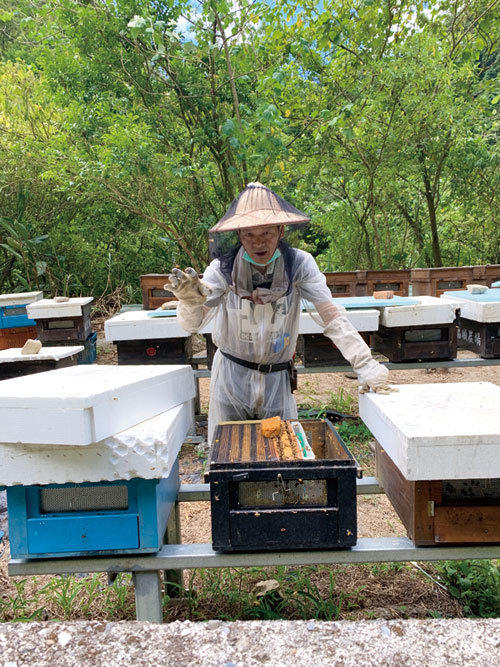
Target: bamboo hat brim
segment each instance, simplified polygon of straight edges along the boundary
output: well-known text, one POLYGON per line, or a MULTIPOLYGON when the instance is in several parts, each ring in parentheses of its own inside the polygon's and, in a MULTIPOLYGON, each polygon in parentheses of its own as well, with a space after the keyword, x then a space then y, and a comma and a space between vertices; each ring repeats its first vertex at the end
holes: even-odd
POLYGON ((295 225, 308 223, 310 218, 280 197, 271 190, 260 183, 255 182, 249 184, 234 200, 226 213, 215 226, 210 229, 210 233, 228 232, 257 227, 280 225, 295 225))

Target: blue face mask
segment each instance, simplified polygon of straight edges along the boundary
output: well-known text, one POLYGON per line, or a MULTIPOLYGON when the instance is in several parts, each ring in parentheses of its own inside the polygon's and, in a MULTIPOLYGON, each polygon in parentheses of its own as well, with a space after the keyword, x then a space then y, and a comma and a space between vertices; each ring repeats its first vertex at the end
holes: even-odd
POLYGON ((273 255, 268 262, 264 263, 259 263, 254 260, 249 256, 247 252, 246 251, 243 255, 243 259, 252 264, 261 267, 269 265, 282 255, 279 249, 276 249, 273 255))

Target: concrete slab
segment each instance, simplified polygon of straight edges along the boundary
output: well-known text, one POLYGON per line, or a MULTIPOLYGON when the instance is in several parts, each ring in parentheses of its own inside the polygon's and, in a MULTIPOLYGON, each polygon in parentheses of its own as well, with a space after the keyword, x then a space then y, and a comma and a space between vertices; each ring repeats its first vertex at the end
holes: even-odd
POLYGON ((396 327, 403 327, 420 326, 438 324, 448 324, 454 321, 456 316, 454 302, 444 301, 436 297, 428 296, 422 296, 418 297, 419 303, 413 305, 391 306, 387 306, 381 311, 380 320, 380 324, 389 328, 396 327))
POLYGON ((192 368, 186 365, 116 366, 94 365, 80 365, 2 381, 0 385, 0 443, 25 443, 59 445, 88 445, 113 435, 195 397, 195 385, 192 368))
POLYGON ((81 483, 132 479, 138 477, 144 479, 159 479, 168 477, 184 439, 192 425, 192 411, 190 403, 184 403, 139 424, 96 443, 84 447, 72 446, 28 444, 0 444, 0 485, 10 486, 19 485, 81 483))
MULTIPOLYGON (((347 318, 353 325, 357 331, 365 332, 378 330, 380 311, 372 309, 360 310, 348 311, 345 313, 347 318)), ((300 317, 299 334, 314 334, 323 333, 324 327, 317 324, 308 312, 301 312, 300 317)))
POLYGON ((178 667, 285 667, 292 665, 313 665, 317 667, 367 667, 385 665, 416 667, 427 665, 434 667, 489 667, 496 664, 500 645, 500 621, 496 619, 432 619, 428 620, 380 620, 356 622, 272 621, 225 622, 216 620, 200 623, 178 621, 163 625, 130 622, 108 623, 102 621, 69 623, 5 623, 0 625, 0 664, 4 667, 53 667, 74 667, 84 665, 107 667, 118 665, 174 665, 178 667))
POLYGON ((423 480, 500 478, 500 386, 487 382, 407 385, 398 385, 398 392, 387 395, 371 393, 359 395, 359 412, 361 418, 387 453, 398 467, 406 479, 413 481, 423 480))

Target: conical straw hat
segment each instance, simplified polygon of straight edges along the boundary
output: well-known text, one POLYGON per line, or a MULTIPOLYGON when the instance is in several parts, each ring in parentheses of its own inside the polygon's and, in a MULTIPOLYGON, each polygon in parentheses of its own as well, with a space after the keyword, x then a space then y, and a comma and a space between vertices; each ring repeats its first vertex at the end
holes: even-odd
POLYGON ((210 233, 224 232, 256 227, 278 225, 295 225, 309 222, 310 218, 257 181, 249 184, 234 200, 226 213, 215 226, 210 229, 210 233))

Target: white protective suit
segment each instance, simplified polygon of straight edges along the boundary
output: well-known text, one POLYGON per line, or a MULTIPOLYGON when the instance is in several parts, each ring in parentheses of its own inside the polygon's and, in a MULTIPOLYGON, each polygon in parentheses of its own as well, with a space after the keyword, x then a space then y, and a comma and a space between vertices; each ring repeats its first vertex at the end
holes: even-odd
POLYGON ((292 286, 288 282, 283 255, 268 266, 266 276, 262 276, 251 264, 242 258, 244 249, 240 248, 234 262, 231 286, 221 270, 219 259, 214 259, 204 272, 203 284, 210 289, 210 294, 204 304, 190 304, 180 299, 177 313, 180 324, 192 334, 198 331, 214 317, 213 340, 218 349, 214 358, 211 376, 208 438, 210 443, 216 425, 222 421, 268 418, 279 414, 283 419, 297 419, 297 408, 291 389, 288 370, 266 373, 244 367, 223 356, 221 350, 239 359, 257 363, 276 364, 292 360, 296 348, 302 300, 312 303, 321 316, 318 320, 325 326, 325 335, 331 338, 355 368, 362 386, 367 378, 372 386, 375 375, 383 383, 387 382, 388 370, 373 360, 369 349, 344 314, 344 309, 334 305, 324 277, 310 253, 295 249, 288 250, 294 254, 292 286), (270 287, 255 287, 255 280, 264 281, 272 278, 270 287))

